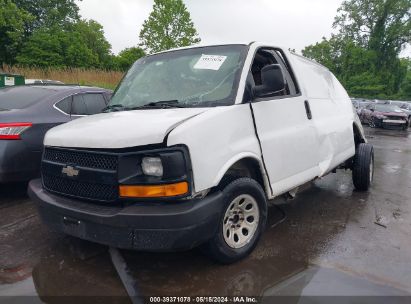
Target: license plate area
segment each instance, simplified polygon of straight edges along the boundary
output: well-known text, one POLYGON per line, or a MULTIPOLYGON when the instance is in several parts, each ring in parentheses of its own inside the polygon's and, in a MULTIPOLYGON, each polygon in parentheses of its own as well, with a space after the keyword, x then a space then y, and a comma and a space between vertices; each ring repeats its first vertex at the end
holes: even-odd
POLYGON ((399 124, 404 124, 407 123, 403 120, 383 120, 383 123, 399 124))
POLYGON ((76 236, 81 238, 85 236, 86 232, 86 226, 84 222, 80 220, 70 217, 66 216, 62 216, 62 223, 63 231, 68 234, 71 235, 76 236))

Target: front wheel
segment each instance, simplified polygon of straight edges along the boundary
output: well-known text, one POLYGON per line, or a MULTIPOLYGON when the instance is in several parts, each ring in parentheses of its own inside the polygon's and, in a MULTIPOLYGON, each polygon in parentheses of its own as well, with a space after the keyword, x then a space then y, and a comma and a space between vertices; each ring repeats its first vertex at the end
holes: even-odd
POLYGON ((360 191, 367 191, 372 183, 374 175, 374 152, 372 144, 360 143, 357 148, 354 158, 353 167, 352 171, 353 183, 356 189, 360 191))
POLYGON ((242 259, 250 254, 255 247, 266 225, 267 213, 267 204, 265 194, 261 186, 255 180, 248 178, 239 178, 229 183, 222 191, 225 198, 224 207, 220 219, 217 231, 213 238, 206 243, 203 247, 210 257, 219 262, 225 264, 233 263, 242 259))
POLYGON ((377 126, 377 121, 375 117, 371 117, 369 121, 369 126, 372 128, 376 128, 377 126))

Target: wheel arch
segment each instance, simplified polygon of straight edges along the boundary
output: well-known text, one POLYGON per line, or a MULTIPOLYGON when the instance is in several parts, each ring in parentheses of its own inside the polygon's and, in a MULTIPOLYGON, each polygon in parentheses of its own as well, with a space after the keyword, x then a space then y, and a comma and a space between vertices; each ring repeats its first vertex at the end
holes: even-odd
POLYGON ((225 166, 221 169, 218 175, 214 184, 219 186, 223 180, 225 176, 246 177, 252 178, 257 181, 261 186, 266 194, 267 197, 271 197, 271 193, 269 181, 267 176, 263 162, 255 155, 251 153, 244 153, 234 157, 227 162, 225 166))
POLYGON ((362 126, 359 126, 355 121, 353 124, 353 133, 355 145, 356 147, 360 144, 363 143, 367 143, 367 141, 364 134, 362 126))

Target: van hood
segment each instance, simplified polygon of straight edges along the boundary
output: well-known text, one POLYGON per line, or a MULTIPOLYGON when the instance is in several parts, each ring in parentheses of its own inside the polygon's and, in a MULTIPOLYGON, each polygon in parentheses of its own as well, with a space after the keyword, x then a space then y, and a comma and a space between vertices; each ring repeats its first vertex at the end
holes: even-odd
POLYGON ((154 109, 126 111, 99 114, 77 119, 65 124, 53 128, 47 132, 44 141, 44 146, 70 147, 77 148, 103 148, 110 149, 131 147, 162 143, 166 135, 177 126, 187 120, 208 110, 207 108, 178 108, 176 109, 154 109))

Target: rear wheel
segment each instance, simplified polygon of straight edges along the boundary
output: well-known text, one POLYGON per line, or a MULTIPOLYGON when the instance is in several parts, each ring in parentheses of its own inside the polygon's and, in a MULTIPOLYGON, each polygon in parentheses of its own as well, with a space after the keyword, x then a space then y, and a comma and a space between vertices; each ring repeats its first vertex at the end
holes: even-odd
POLYGON ((222 214, 219 223, 219 227, 214 237, 203 246, 207 254, 216 261, 225 264, 232 263, 242 259, 250 254, 255 247, 265 227, 267 215, 267 206, 265 194, 261 186, 255 180, 248 178, 239 178, 226 185, 223 190, 225 202, 222 214))
POLYGON ((372 183, 374 174, 374 156, 373 145, 362 143, 357 146, 355 157, 354 155, 353 169, 352 172, 353 182, 356 189, 360 191, 367 191, 372 183))

